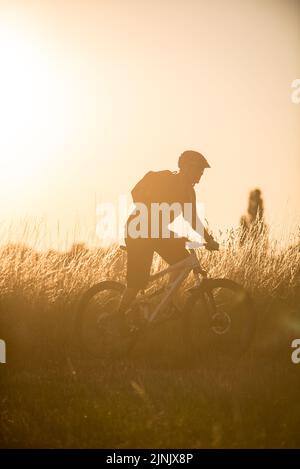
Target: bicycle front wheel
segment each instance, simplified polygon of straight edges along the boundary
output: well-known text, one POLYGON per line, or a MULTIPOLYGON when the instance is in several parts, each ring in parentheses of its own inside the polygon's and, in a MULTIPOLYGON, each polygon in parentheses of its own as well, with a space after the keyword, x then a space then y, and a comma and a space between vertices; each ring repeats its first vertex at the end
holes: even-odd
POLYGON ((255 331, 255 314, 250 297, 243 287, 231 280, 227 279, 206 279, 200 287, 193 290, 190 297, 186 302, 185 313, 183 318, 185 335, 195 350, 202 351, 206 354, 212 354, 219 353, 230 356, 242 356, 249 347, 253 339, 255 331))
POLYGON ((114 356, 120 356, 127 351, 130 344, 130 332, 126 325, 126 320, 121 325, 121 318, 118 312, 120 303, 125 287, 123 284, 113 281, 104 281, 95 285, 85 292, 80 301, 75 320, 75 329, 76 341, 82 351, 87 354, 96 358, 106 358, 114 356))

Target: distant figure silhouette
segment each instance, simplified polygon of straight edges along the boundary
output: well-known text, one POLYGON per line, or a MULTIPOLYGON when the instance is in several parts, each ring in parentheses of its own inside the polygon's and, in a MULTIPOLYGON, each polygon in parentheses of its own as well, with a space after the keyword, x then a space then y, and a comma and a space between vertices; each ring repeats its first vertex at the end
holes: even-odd
MULTIPOLYGON (((205 168, 211 168, 204 156, 200 153, 191 150, 181 153, 178 162, 179 172, 163 171, 154 172, 150 170, 136 185, 131 192, 134 203, 143 203, 147 208, 150 216, 152 203, 166 203, 170 205, 176 202, 180 204, 182 214, 187 221, 191 222, 185 215, 184 211, 184 203, 190 203, 192 208, 192 221, 190 224, 194 230, 198 227, 202 227, 207 249, 217 250, 219 245, 204 228, 196 213, 196 197, 194 185, 199 183, 205 168)), ((156 252, 170 265, 178 262, 190 255, 185 246, 186 239, 172 236, 172 231, 169 237, 162 236, 166 229, 160 216, 157 238, 151 237, 151 226, 153 226, 153 217, 148 216, 148 235, 144 237, 131 237, 128 229, 138 215, 132 213, 127 220, 125 239, 127 250, 127 286, 122 299, 119 311, 125 312, 137 294, 139 290, 145 288, 148 281, 154 252, 156 252)), ((171 277, 171 281, 176 278, 177 272, 171 277)), ((170 221, 177 217, 177 213, 170 221)))
POLYGON ((264 220, 264 209, 263 200, 261 196, 261 189, 255 189, 250 192, 249 197, 248 207, 247 214, 242 216, 240 220, 240 224, 242 229, 241 231, 240 244, 244 244, 244 243, 248 235, 253 239, 257 239, 266 232, 266 226, 264 220))

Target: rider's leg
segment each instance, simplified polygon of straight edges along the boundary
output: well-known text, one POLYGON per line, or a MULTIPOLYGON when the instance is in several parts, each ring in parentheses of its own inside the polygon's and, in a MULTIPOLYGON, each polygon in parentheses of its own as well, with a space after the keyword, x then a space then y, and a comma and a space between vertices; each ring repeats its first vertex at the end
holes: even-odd
MULTIPOLYGON (((186 258, 190 255, 189 251, 185 247, 185 239, 179 238, 171 238, 167 239, 157 240, 156 247, 155 249, 164 260, 170 265, 176 264, 186 258)), ((181 269, 170 272, 169 277, 169 284, 173 283, 181 273, 181 269)), ((180 302, 180 296, 178 289, 174 295, 173 302, 175 299, 175 303, 180 302)))
POLYGON ((126 311, 134 300, 139 290, 143 289, 147 284, 149 278, 153 255, 153 246, 152 248, 151 240, 138 238, 136 239, 126 238, 127 254, 127 286, 123 294, 119 308, 119 312, 125 313, 126 311))
POLYGON ((169 277, 169 283, 172 284, 177 278, 181 272, 180 270, 177 270, 170 272, 169 277))
POLYGON ((126 312, 130 305, 136 297, 137 294, 139 290, 139 288, 131 287, 127 287, 124 291, 119 307, 119 312, 124 313, 126 312))

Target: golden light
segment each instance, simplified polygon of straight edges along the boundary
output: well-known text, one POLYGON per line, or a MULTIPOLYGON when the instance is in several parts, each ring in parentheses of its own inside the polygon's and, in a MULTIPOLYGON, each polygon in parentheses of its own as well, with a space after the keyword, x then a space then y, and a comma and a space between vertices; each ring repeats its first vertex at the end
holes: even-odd
POLYGON ((21 30, 19 31, 7 25, 0 25, 0 62, 1 66, 0 85, 0 126, 1 130, 0 147, 0 174, 1 192, 20 195, 20 190, 38 176, 57 146, 63 142, 70 115, 70 96, 67 91, 67 87, 62 78, 63 76, 48 56, 46 51, 38 48, 34 41, 21 30))

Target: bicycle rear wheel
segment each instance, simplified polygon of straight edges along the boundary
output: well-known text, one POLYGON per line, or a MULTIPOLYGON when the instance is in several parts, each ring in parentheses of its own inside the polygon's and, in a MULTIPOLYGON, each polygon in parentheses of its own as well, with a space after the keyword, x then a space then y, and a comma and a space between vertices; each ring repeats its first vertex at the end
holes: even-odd
POLYGON ((250 346, 254 336, 256 323, 255 316, 255 312, 249 295, 242 286, 231 280, 227 279, 206 279, 200 287, 193 290, 190 297, 187 301, 185 307, 185 313, 183 316, 185 336, 194 350, 203 352, 206 354, 219 354, 238 357, 243 355, 247 351, 250 346))
POLYGON ((118 309, 125 286, 119 282, 109 281, 104 281, 95 285, 85 292, 80 301, 75 320, 75 331, 76 341, 84 353, 96 358, 106 358, 114 356, 121 356, 127 352, 131 344, 132 339, 126 318, 122 325, 121 318, 118 313, 118 309))

